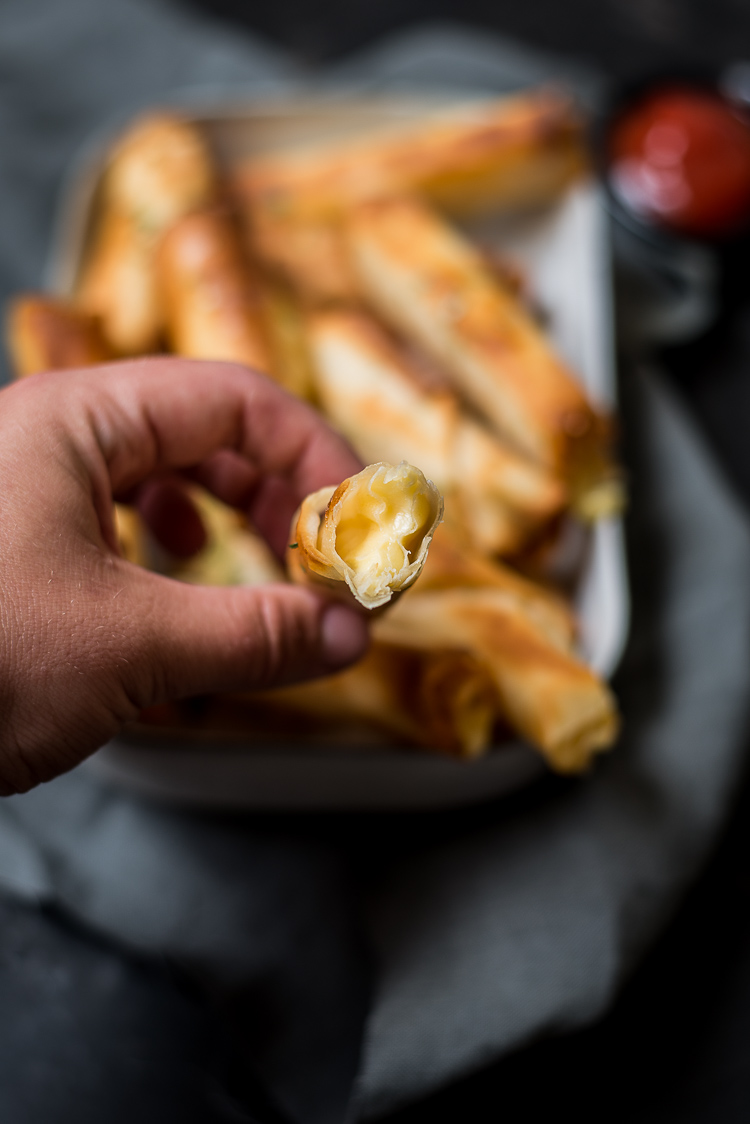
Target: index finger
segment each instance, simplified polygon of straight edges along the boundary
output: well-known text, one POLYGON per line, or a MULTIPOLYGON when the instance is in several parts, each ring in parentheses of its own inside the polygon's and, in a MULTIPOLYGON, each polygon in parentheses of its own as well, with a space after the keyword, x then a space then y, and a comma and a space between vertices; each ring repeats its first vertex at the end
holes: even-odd
POLYGON ((89 452, 103 456, 114 494, 123 493, 157 472, 200 464, 221 448, 240 454, 262 476, 281 477, 300 502, 307 493, 325 485, 338 482, 358 471, 361 465, 345 441, 332 430, 312 408, 292 397, 263 375, 237 364, 166 357, 118 363, 72 373, 57 384, 64 387, 64 410, 76 409, 76 398, 89 420, 95 445, 89 452))

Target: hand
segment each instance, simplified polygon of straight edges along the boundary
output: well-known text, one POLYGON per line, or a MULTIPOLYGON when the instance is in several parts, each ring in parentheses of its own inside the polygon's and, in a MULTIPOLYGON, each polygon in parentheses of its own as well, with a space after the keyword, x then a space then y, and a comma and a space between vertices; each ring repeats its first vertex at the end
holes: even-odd
POLYGON ((277 549, 285 542, 293 509, 308 492, 345 478, 361 467, 347 446, 308 407, 292 399, 262 376, 237 365, 163 358, 34 376, 0 393, 0 795, 22 792, 74 766, 145 708, 162 701, 215 691, 266 687, 330 672, 356 659, 367 647, 366 625, 357 613, 292 585, 224 589, 189 586, 138 568, 119 557, 113 524, 112 499, 132 498, 142 482, 171 473, 188 473, 226 502, 243 509, 277 549))

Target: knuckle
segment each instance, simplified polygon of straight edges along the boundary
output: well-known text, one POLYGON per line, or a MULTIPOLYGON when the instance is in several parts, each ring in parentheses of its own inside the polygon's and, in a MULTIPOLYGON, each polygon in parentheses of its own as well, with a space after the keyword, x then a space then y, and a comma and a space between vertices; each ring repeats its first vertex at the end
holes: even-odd
POLYGON ((255 664, 252 677, 259 687, 266 687, 282 681, 309 648, 309 641, 294 605, 283 598, 260 593, 257 600, 254 645, 255 664))

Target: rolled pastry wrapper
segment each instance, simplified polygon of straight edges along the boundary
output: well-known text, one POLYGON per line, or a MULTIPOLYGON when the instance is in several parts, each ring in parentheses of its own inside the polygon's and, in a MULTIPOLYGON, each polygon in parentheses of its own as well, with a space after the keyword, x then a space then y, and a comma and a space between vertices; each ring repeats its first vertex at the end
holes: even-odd
POLYGON ((99 318, 109 347, 118 356, 145 354, 159 349, 163 320, 154 270, 154 237, 141 231, 135 219, 119 212, 110 211, 102 216, 95 242, 76 291, 76 301, 83 309, 99 318))
POLYGON ((347 310, 330 310, 311 315, 308 319, 317 396, 329 418, 347 437, 363 459, 394 461, 402 457, 420 465, 446 496, 449 515, 467 532, 475 547, 488 553, 515 554, 541 530, 547 522, 561 512, 567 500, 564 485, 548 470, 528 460, 469 417, 451 390, 431 384, 422 368, 366 314, 347 310))
POLYGON ((17 297, 10 302, 6 322, 6 339, 15 377, 20 378, 44 371, 85 367, 110 360, 113 356, 104 339, 97 318, 78 309, 68 301, 30 294, 17 297))
POLYGON ((588 667, 555 644, 520 605, 497 589, 451 589, 432 593, 415 592, 401 599, 395 608, 375 623, 375 636, 379 641, 418 645, 430 650, 450 644, 463 646, 484 663, 491 672, 499 695, 502 714, 513 728, 540 751, 552 769, 563 774, 585 771, 596 754, 611 747, 617 736, 619 724, 616 702, 608 688, 588 667))
POLYGON ((249 159, 236 177, 236 191, 253 205, 275 208, 277 214, 314 218, 334 214, 357 202, 396 192, 417 192, 443 207, 460 212, 539 204, 549 201, 582 172, 586 164, 580 119, 567 95, 550 89, 542 89, 507 98, 459 105, 425 114, 422 123, 377 131, 369 139, 249 159))
MULTIPOLYGON (((575 615, 567 601, 556 591, 524 577, 499 561, 481 556, 471 549, 444 523, 436 531, 420 579, 418 594, 455 589, 493 591, 529 619, 551 644, 564 652, 573 653, 578 631, 575 615)), ((495 596, 490 599, 496 602, 499 597, 495 596)))
POLYGON ((140 219, 143 226, 155 231, 162 231, 184 214, 202 205, 216 193, 217 175, 213 159, 200 130, 179 116, 169 113, 153 113, 138 119, 119 140, 113 149, 106 172, 105 204, 140 219))
POLYGON ((324 587, 335 596, 347 596, 347 589, 363 607, 372 610, 384 606, 397 594, 412 586, 422 570, 434 532, 443 517, 443 500, 437 488, 419 469, 404 462, 396 466, 385 463, 374 464, 335 487, 324 488, 306 497, 292 522, 292 540, 286 557, 290 576, 296 582, 324 587))
POLYGON ((338 219, 299 217, 278 212, 272 201, 249 204, 240 200, 239 212, 242 217, 251 254, 270 271, 284 279, 306 304, 314 306, 335 302, 351 302, 358 300, 359 294, 356 277, 349 260, 347 245, 338 219))
POLYGON ((270 353, 264 325, 261 285, 241 247, 238 233, 228 212, 217 208, 190 213, 174 224, 163 238, 157 256, 157 270, 169 341, 175 353, 188 357, 241 362, 266 372, 270 366, 270 353))
POLYGON ((264 324, 271 354, 269 372, 284 389, 298 397, 309 401, 314 399, 315 389, 312 358, 310 354, 306 325, 302 306, 298 297, 291 287, 277 279, 264 274, 261 284, 264 324))
POLYGON ((560 360, 537 325, 514 294, 497 283, 478 251, 425 205, 415 200, 395 198, 364 204, 352 212, 347 229, 353 265, 366 298, 386 322, 424 349, 446 372, 456 389, 486 417, 497 433, 533 459, 570 478, 581 488, 592 476, 597 483, 605 459, 609 424, 592 406, 579 382, 560 360))
POLYGON ((253 709, 282 713, 287 721, 290 716, 331 726, 349 725, 371 727, 386 734, 392 739, 455 756, 469 758, 477 757, 488 749, 498 713, 498 699, 492 676, 481 662, 468 653, 450 648, 431 651, 374 643, 365 657, 349 669, 323 679, 246 696, 251 708, 248 718, 251 722, 253 709))
POLYGON ((76 288, 77 302, 86 310, 101 317, 105 337, 114 351, 122 355, 141 354, 157 349, 164 322, 154 272, 154 256, 162 233, 177 219, 214 198, 217 180, 212 158, 199 131, 175 115, 159 114, 140 119, 122 138, 114 148, 103 180, 100 218, 93 245, 76 288))

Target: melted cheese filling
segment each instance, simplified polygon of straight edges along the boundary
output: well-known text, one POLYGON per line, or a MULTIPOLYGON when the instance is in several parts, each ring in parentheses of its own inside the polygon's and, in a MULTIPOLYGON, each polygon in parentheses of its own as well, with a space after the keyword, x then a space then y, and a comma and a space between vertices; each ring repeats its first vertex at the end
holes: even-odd
POLYGON ((403 464, 395 467, 382 467, 357 489, 353 489, 343 498, 336 533, 336 552, 352 572, 358 588, 366 595, 376 595, 386 586, 398 581, 400 572, 408 566, 418 552, 435 519, 435 501, 425 487, 424 476, 408 465, 403 464))

